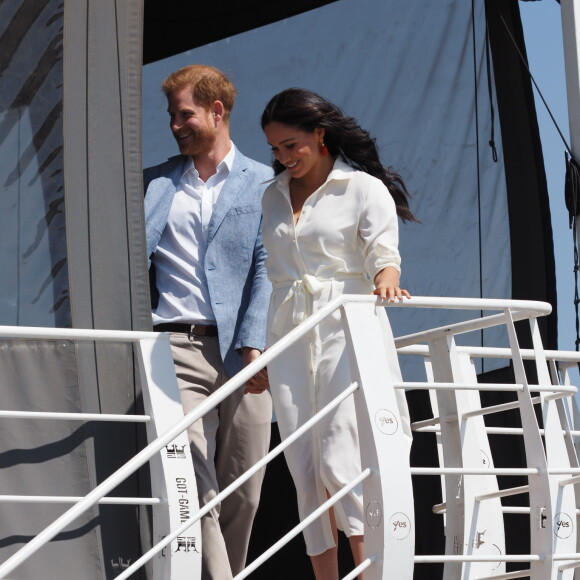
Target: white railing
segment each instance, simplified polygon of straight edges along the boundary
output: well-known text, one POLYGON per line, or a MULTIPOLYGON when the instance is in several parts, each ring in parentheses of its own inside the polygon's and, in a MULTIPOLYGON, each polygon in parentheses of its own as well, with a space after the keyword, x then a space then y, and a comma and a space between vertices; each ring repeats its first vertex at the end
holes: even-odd
MULTIPOLYGON (((576 544, 576 503, 574 491, 580 471, 574 446, 573 414, 566 399, 575 393, 565 369, 578 360, 576 353, 544 353, 535 318, 550 313, 550 306, 540 302, 416 297, 388 308, 439 308, 500 312, 387 341, 375 311, 376 303, 372 296, 346 296, 336 299, 296 328, 188 415, 182 416, 167 336, 151 333, 0 327, 0 338, 127 341, 135 344, 145 399, 146 416, 101 416, 102 420, 146 421, 150 444, 84 498, 42 496, 34 501, 76 502, 71 508, 0 566, 0 578, 4 578, 86 510, 98 503, 147 503, 154 506, 155 546, 117 577, 128 578, 148 561, 154 559, 155 579, 170 578, 177 580, 200 577, 199 518, 301 435, 301 429, 200 510, 192 509, 185 521, 178 505, 185 491, 190 509, 198 503, 185 430, 336 309, 341 309, 351 358, 352 379, 345 392, 301 428, 306 430, 348 396, 355 396, 363 470, 349 488, 362 482, 365 511, 365 561, 345 578, 363 573, 365 580, 412 578, 414 566, 427 562, 445 562, 444 578, 573 578, 573 568, 580 565, 576 544), (440 468, 409 467, 408 455, 396 402, 394 389, 430 389, 435 417, 412 426, 417 431, 434 431, 438 435, 440 454, 440 468), (433 508, 445 517, 446 539, 445 555, 415 556, 412 475, 440 475, 443 483, 443 503, 433 508), (505 554, 503 495, 528 492, 531 506, 519 512, 528 517, 531 541, 531 554, 505 554), (495 469, 487 436, 500 432, 523 437, 528 467, 495 469), (513 363, 517 384, 479 385, 472 360, 479 357, 509 358, 513 363), (401 381, 387 364, 385 350, 396 348, 401 356, 409 354, 425 356, 428 380, 423 383, 401 381), (152 461, 153 498, 111 498, 106 495, 146 462, 152 461), (508 332, 510 349, 456 346, 454 335, 505 324, 508 332), (522 429, 485 428, 483 415, 516 407, 521 411, 522 429), (478 390, 514 391, 518 402, 481 410, 478 390), (534 348, 530 351, 520 351, 513 321, 530 319, 534 348), (496 477, 512 474, 527 476, 529 485, 500 492, 496 477), (539 385, 528 384, 522 359, 534 358, 539 385), (505 562, 528 562, 530 567, 520 572, 505 572, 505 562), (541 405, 545 427, 539 431, 533 405, 541 405), (196 550, 179 549, 183 542, 194 542, 196 550), (171 557, 158 557, 168 545, 171 557), (170 459, 177 449, 182 460, 170 459), (557 362, 564 360, 561 373, 557 362)), ((238 575, 238 580, 246 577, 349 490, 345 488, 238 575)), ((61 420, 74 418, 72 413, 42 414, 0 411, 0 417, 61 420)), ((13 495, 0 497, 0 501, 24 501, 13 495)), ((83 415, 84 420, 96 420, 94 415, 83 415)))
MULTIPOLYGON (((17 327, 0 327, 0 338, 17 340, 32 339, 134 343, 143 393, 145 415, 8 411, 0 410, 0 419, 21 418, 39 420, 74 421, 115 421, 145 423, 150 445, 83 498, 53 495, 34 496, 0 495, 0 502, 26 503, 74 503, 72 507, 13 555, 0 565, 0 577, 5 578, 77 518, 97 504, 153 505, 153 538, 163 538, 184 520, 184 502, 194 514, 199 507, 195 479, 187 434, 180 430, 170 429, 175 423, 183 422, 183 414, 167 335, 150 332, 141 332, 17 327), (151 487, 154 498, 104 497, 149 460, 151 471, 151 487)), ((200 542, 199 523, 190 530, 188 536, 173 543, 171 558, 156 558, 153 570, 154 578, 174 578, 175 571, 187 567, 195 572, 202 569, 199 551, 183 549, 182 543, 200 542)))
POLYGON ((529 317, 533 349, 522 351, 519 347, 514 325, 515 316, 506 307, 503 318, 511 348, 464 347, 456 345, 453 331, 440 329, 423 334, 425 345, 414 344, 416 336, 398 338, 399 353, 425 356, 428 384, 412 386, 429 389, 435 418, 414 424, 413 431, 433 431, 437 432, 440 463, 440 470, 412 469, 412 473, 441 473, 444 502, 433 509, 445 515, 446 555, 416 557, 416 563, 444 562, 444 579, 491 578, 573 579, 574 567, 580 567, 580 555, 577 550, 576 501, 573 484, 580 481, 574 475, 580 473, 574 442, 572 397, 577 390, 569 385, 567 369, 580 361, 578 353, 544 352, 535 316, 529 317), (523 438, 527 468, 495 469, 487 435, 517 435, 523 438), (504 358, 512 361, 516 384, 478 384, 473 361, 478 358, 504 358), (528 522, 522 533, 530 534, 531 553, 505 555, 503 513, 517 513, 527 516, 528 522), (486 427, 482 417, 512 409, 519 409, 522 428, 486 427), (516 391, 516 401, 482 409, 477 390, 516 391), (498 490, 497 476, 520 475, 528 477, 528 485, 498 490), (501 498, 525 493, 529 494, 529 508, 510 508, 501 504, 501 498), (533 360, 538 384, 528 383, 523 359, 533 360), (506 572, 506 562, 525 562, 530 566, 517 571, 506 572), (538 428, 533 405, 540 405, 543 419, 543 430, 538 428))

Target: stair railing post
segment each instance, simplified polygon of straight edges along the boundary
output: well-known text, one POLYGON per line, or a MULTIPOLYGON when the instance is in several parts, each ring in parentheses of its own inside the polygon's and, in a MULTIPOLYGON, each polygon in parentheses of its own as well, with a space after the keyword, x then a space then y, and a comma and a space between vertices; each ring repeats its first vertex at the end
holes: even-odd
POLYGON ((510 308, 505 308, 505 317, 511 351, 516 383, 523 385, 523 389, 517 393, 523 431, 527 467, 539 469, 537 474, 528 475, 530 512, 530 534, 531 554, 541 554, 542 558, 531 562, 531 580, 545 580, 552 577, 553 565, 552 526, 554 515, 546 457, 532 400, 514 323, 510 308))
MULTIPOLYGON (((565 475, 549 474, 548 478, 551 503, 553 507, 552 533, 552 549, 554 554, 572 554, 576 553, 577 535, 577 523, 574 485, 559 486, 560 481, 568 477, 565 475)), ((566 423, 562 423, 562 415, 559 411, 558 405, 562 406, 562 399, 555 400, 546 393, 541 393, 545 451, 548 468, 564 469, 571 466, 569 451, 563 431, 568 427, 566 423)), ((532 336, 538 384, 543 385, 548 385, 552 383, 536 318, 531 318, 529 322, 532 336)), ((574 568, 558 572, 558 565, 567 563, 563 560, 553 567, 551 580, 572 580, 574 576, 574 568)))
MULTIPOLYGON (((196 480, 187 432, 183 431, 157 455, 150 460, 152 494, 165 500, 153 507, 153 544, 157 543, 187 520, 199 510, 196 480)), ((155 339, 140 339, 135 346, 145 411, 152 418, 147 424, 147 441, 153 441, 184 417, 170 347, 168 334, 161 334, 155 339)), ((199 521, 190 527, 182 537, 178 537, 153 559, 153 577, 157 580, 199 580, 201 576, 201 530, 199 521)))
POLYGON ((405 427, 408 417, 400 417, 397 398, 405 393, 395 393, 394 384, 401 382, 396 350, 386 315, 372 303, 347 302, 342 306, 342 311, 353 378, 360 385, 355 397, 360 443, 362 467, 371 467, 373 474, 365 480, 363 489, 365 522, 365 556, 374 559, 373 565, 364 572, 364 580, 385 580, 393 578, 400 580, 411 580, 413 576, 414 558, 414 505, 409 461, 410 439, 410 430, 405 427))

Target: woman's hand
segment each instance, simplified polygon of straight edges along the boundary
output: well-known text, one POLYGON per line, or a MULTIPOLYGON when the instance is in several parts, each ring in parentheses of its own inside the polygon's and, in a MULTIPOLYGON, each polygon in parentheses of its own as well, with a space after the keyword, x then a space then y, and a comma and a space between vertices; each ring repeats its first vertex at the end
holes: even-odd
POLYGON ((372 293, 383 299, 387 299, 391 303, 398 301, 402 301, 403 297, 409 298, 410 300, 411 297, 408 291, 399 287, 399 271, 393 267, 386 267, 377 274, 374 279, 375 289, 372 293))
MULTIPOLYGON (((247 382, 244 390, 244 394, 259 394, 266 390, 269 386, 268 377, 266 368, 263 368, 247 382)), ((242 363, 244 367, 254 361, 261 353, 259 349, 244 347, 242 350, 242 363)))

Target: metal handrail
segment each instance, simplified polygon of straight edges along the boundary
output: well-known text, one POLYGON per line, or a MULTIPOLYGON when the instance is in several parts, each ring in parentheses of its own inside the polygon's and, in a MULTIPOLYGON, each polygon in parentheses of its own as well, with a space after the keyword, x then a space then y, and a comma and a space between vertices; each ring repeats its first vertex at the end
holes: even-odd
MULTIPOLYGON (((506 347, 495 347, 467 346, 457 345, 457 352, 469 355, 475 358, 489 358, 508 359, 512 358, 512 352, 510 348, 506 347)), ((545 359, 560 362, 568 362, 574 364, 580 362, 580 352, 576 351, 564 351, 544 350, 545 359)), ((397 350, 399 354, 429 357, 428 345, 416 344, 398 348, 397 350)), ((521 354, 524 359, 531 360, 535 358, 535 352, 531 349, 520 349, 521 354)))
POLYGON ((183 533, 208 512, 221 503, 221 501, 281 453, 314 425, 327 415, 358 388, 357 384, 353 383, 342 393, 329 403, 266 455, 231 484, 219 493, 211 500, 201 507, 197 513, 170 534, 153 546, 121 574, 117 578, 121 580, 128 577, 152 558, 172 541, 183 533))
MULTIPOLYGON (((83 513, 101 501, 113 489, 148 461, 177 436, 241 386, 290 346, 344 304, 348 302, 374 303, 391 308, 431 308, 460 309, 482 311, 502 311, 501 314, 481 317, 397 338, 395 342, 398 347, 405 347, 441 336, 450 336, 506 323, 506 312, 511 312, 512 320, 545 316, 551 312, 551 305, 542 302, 490 299, 418 297, 393 303, 382 301, 373 296, 343 295, 326 305, 294 329, 229 381, 220 389, 171 428, 161 435, 79 501, 0 566, 0 577, 4 577, 45 544, 83 513)), ((11 327, 0 327, 0 338, 31 339, 134 342, 159 338, 157 333, 147 332, 11 327)), ((538 473, 538 469, 496 470, 484 470, 464 469, 461 473, 504 474, 510 472, 529 475, 538 473)), ((450 468, 432 469, 414 468, 411 472, 432 474, 455 473, 459 471, 450 468)), ((140 420, 148 420, 147 416, 140 416, 140 420)), ((577 472, 571 469, 565 472, 569 474, 577 472)))
POLYGON ((148 415, 101 414, 97 413, 56 412, 45 412, 37 411, 33 412, 27 411, 10 411, 4 410, 0 412, 0 418, 19 418, 45 420, 78 421, 122 422, 148 423, 152 418, 148 415))
MULTIPOLYGON (((275 344, 254 361, 243 369, 203 402, 172 427, 148 445, 96 487, 80 501, 70 508, 3 563, 0 567, 0 579, 10 573, 30 556, 47 543, 77 518, 96 504, 105 496, 147 462, 176 437, 249 380, 272 360, 342 305, 344 296, 328 304, 285 336, 282 340, 275 344)), ((143 332, 40 328, 20 327, 0 327, 0 337, 20 339, 39 338, 57 340, 94 340, 135 342, 140 340, 157 339, 158 333, 143 332)))

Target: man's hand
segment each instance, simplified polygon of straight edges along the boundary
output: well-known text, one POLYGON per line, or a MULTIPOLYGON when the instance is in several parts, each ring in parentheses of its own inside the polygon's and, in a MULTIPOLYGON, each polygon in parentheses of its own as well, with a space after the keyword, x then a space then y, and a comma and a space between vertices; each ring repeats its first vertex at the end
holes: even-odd
MULTIPOLYGON (((263 368, 247 382, 244 390, 244 394, 259 394, 266 390, 269 386, 267 372, 266 368, 263 368)), ((258 349, 247 347, 242 348, 242 362, 244 367, 254 361, 262 352, 258 349)))

